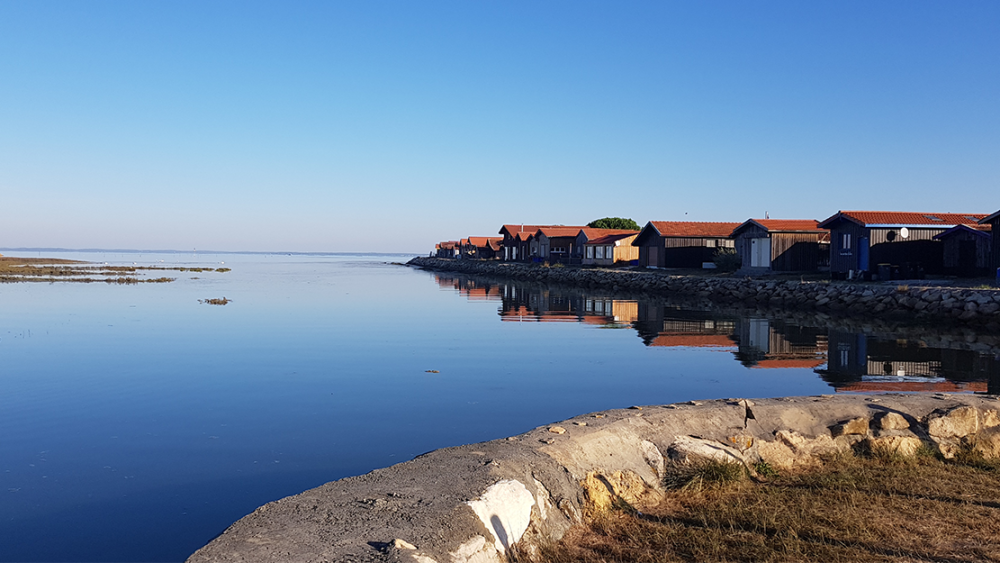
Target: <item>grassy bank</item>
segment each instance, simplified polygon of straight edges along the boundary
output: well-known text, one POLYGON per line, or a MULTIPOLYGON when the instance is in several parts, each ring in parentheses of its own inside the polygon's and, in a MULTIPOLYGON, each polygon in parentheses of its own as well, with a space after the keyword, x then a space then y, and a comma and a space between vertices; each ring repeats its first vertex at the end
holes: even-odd
POLYGON ((739 466, 707 466, 675 480, 678 486, 669 490, 663 504, 641 513, 624 504, 590 518, 587 524, 575 527, 558 544, 545 547, 533 558, 518 558, 532 563, 551 562, 798 561, 850 562, 861 561, 1000 561, 1000 463, 969 456, 946 462, 929 454, 907 459, 891 457, 853 456, 839 457, 815 469, 751 480, 739 466))

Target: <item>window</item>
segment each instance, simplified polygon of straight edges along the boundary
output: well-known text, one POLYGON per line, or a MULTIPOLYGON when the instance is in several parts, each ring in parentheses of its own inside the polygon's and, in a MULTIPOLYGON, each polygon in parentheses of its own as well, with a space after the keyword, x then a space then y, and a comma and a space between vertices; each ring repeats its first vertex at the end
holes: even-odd
POLYGON ((605 250, 605 246, 597 246, 596 249, 596 258, 599 259, 604 259, 605 255, 604 250, 605 250))
POLYGON ((940 218, 936 216, 932 215, 924 215, 924 217, 932 221, 937 222, 942 222, 944 221, 940 218))
POLYGON ((611 259, 614 257, 613 251, 613 247, 609 245, 605 247, 605 254, 606 258, 611 259))
POLYGON ((849 233, 844 233, 841 237, 841 252, 849 252, 852 248, 851 243, 852 245, 851 234, 849 233))
POLYGON ((590 246, 589 246, 587 247, 586 248, 586 258, 591 259, 595 258, 594 257, 594 247, 590 246))

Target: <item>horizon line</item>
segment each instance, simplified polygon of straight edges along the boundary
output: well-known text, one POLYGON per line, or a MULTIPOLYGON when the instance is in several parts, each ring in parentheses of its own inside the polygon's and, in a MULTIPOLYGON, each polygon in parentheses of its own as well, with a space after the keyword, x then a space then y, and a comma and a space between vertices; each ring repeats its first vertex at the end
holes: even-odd
POLYGON ((99 252, 132 253, 209 254, 273 254, 296 255, 409 255, 423 255, 425 252, 387 252, 365 251, 265 251, 241 250, 236 251, 230 250, 200 250, 194 249, 190 250, 148 249, 133 249, 83 248, 78 249, 55 247, 0 247, 0 251, 21 252, 99 252))

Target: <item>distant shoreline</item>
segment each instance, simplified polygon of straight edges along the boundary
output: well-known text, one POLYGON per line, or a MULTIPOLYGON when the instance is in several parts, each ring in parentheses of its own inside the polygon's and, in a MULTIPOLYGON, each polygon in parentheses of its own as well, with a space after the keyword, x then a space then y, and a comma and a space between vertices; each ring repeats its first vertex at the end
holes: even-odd
POLYGON ((375 252, 353 251, 258 251, 204 250, 179 250, 119 249, 85 248, 80 249, 49 247, 40 248, 10 247, 12 248, 0 248, 0 253, 7 252, 30 252, 35 253, 42 252, 105 253, 140 254, 222 254, 233 255, 237 254, 256 255, 285 255, 318 256, 410 256, 416 257, 425 255, 425 252, 375 252))
POLYGON ((90 262, 85 261, 54 258, 36 258, 20 257, 4 256, 0 255, 0 263, 7 265, 12 265, 16 266, 34 264, 86 264, 90 262))

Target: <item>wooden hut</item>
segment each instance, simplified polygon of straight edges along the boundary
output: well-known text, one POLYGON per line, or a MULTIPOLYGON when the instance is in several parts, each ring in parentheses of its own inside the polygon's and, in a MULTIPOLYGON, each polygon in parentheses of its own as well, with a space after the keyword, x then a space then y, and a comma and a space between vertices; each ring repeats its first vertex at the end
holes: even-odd
POLYGON ((639 249, 639 265, 651 268, 701 268, 704 263, 712 261, 717 248, 733 248, 733 241, 728 237, 740 223, 718 222, 679 222, 649 221, 631 244, 639 249))
POLYGON ((535 233, 531 249, 532 256, 541 261, 560 263, 571 263, 573 257, 582 255, 582 251, 577 249, 577 237, 585 227, 575 226, 543 226, 535 233))
POLYGON ((776 272, 815 271, 821 266, 829 262, 829 231, 818 227, 818 221, 812 220, 750 219, 735 229, 731 234, 737 253, 741 259, 742 265, 738 273, 746 275, 760 275, 776 272))
POLYGON ((959 225, 935 236, 934 240, 940 240, 943 244, 943 266, 946 273, 963 277, 977 277, 987 275, 990 270, 992 239, 993 235, 989 224, 973 226, 959 225))
POLYGON ((943 243, 934 237, 958 225, 975 226, 987 215, 981 214, 935 213, 870 211, 840 211, 819 224, 820 228, 830 229, 831 235, 831 249, 830 253, 831 275, 837 279, 855 275, 867 278, 874 274, 884 277, 892 271, 892 278, 918 278, 925 274, 944 274, 943 243))
POLYGON ((435 256, 441 258, 455 258, 459 257, 460 251, 460 241, 444 241, 435 245, 435 256))
POLYGON ((461 241, 461 257, 467 259, 496 259, 501 256, 501 252, 503 237, 470 237, 461 241))
POLYGON ((639 248, 631 245, 639 233, 634 231, 608 234, 587 240, 582 246, 583 250, 582 264, 587 265, 601 265, 610 266, 621 263, 630 263, 634 261, 638 262, 639 248))
POLYGON ((501 244, 503 249, 502 259, 506 261, 531 261, 533 257, 538 257, 541 249, 534 235, 542 228, 563 228, 576 229, 573 236, 583 227, 579 226, 573 227, 567 227, 560 225, 530 225, 504 224, 498 233, 504 237, 501 244))

